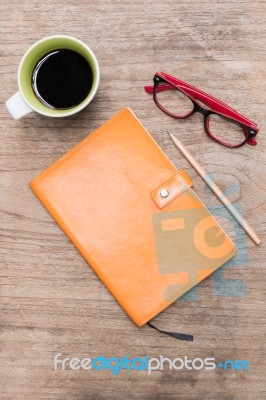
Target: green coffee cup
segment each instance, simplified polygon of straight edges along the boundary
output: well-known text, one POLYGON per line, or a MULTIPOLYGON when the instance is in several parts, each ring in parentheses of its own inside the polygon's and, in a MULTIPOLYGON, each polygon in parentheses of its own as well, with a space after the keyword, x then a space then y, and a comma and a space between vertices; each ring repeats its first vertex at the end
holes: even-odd
POLYGON ((18 71, 18 81, 19 91, 12 96, 6 103, 7 108, 13 118, 19 119, 33 111, 46 116, 55 117, 63 117, 72 115, 80 111, 90 103, 96 94, 99 85, 100 77, 100 72, 98 62, 94 54, 90 48, 81 41, 73 37, 65 35, 57 35, 53 36, 45 37, 31 46, 24 55, 20 63, 18 71), (86 98, 80 103, 72 108, 64 109, 51 108, 44 104, 36 95, 33 89, 32 82, 32 75, 35 67, 40 60, 47 54, 58 49, 66 49, 76 51, 86 59, 90 66, 92 71, 92 83, 91 88, 86 98))

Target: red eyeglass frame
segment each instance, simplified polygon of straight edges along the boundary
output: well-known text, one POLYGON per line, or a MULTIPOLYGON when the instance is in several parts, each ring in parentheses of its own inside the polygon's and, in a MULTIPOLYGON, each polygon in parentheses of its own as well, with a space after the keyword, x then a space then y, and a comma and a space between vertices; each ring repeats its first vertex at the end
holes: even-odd
POLYGON ((200 112, 204 117, 204 126, 207 134, 215 141, 225 146, 234 148, 239 147, 247 143, 253 146, 257 144, 255 137, 259 130, 256 123, 252 121, 240 114, 235 110, 218 99, 188 84, 183 81, 163 72, 156 72, 154 79, 154 86, 145 86, 144 88, 147 93, 152 94, 154 101, 159 108, 167 114, 178 119, 183 119, 188 117, 196 112, 200 112), (212 114, 217 114, 238 123, 241 127, 244 133, 245 138, 242 143, 235 145, 223 141, 215 137, 209 130, 209 116, 212 114), (176 89, 180 90, 184 94, 192 101, 194 108, 183 116, 178 116, 170 112, 166 109, 157 101, 156 92, 176 89), (203 107, 198 101, 202 102, 209 107, 208 109, 203 107), (156 87, 160 83, 160 88, 156 87), (161 84, 165 82, 165 86, 161 84))

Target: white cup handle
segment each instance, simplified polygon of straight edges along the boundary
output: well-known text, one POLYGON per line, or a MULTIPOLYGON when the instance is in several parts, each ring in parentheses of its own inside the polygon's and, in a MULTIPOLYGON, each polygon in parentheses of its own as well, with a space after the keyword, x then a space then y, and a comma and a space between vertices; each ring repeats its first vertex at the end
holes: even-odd
POLYGON ((28 106, 21 94, 19 90, 17 93, 16 93, 11 97, 7 100, 6 105, 7 109, 13 118, 17 120, 23 117, 33 111, 33 109, 28 106))

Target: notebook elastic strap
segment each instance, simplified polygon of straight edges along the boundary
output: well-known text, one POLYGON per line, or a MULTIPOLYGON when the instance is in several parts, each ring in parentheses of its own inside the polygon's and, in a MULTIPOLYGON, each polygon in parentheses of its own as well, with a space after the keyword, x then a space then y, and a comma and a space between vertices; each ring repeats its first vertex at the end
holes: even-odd
POLYGON ((158 331, 166 334, 180 340, 193 341, 193 335, 178 333, 174 332, 170 332, 162 330, 161 330, 153 325, 152 326, 151 322, 147 322, 148 326, 150 326, 152 328, 157 330, 158 331))

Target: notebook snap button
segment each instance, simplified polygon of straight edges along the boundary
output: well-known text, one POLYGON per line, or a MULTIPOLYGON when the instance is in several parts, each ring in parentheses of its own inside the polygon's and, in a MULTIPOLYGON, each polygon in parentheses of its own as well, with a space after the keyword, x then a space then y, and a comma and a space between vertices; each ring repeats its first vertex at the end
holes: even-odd
POLYGON ((163 198, 167 198, 169 195, 169 191, 166 189, 162 189, 160 192, 160 196, 163 198))

